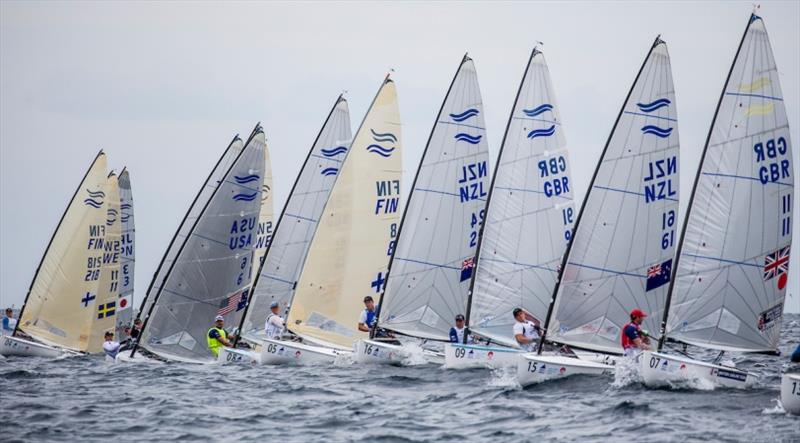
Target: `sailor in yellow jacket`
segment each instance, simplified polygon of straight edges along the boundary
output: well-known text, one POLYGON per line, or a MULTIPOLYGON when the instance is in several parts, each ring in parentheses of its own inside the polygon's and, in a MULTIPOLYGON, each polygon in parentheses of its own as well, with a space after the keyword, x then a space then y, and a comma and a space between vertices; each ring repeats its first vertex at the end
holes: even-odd
MULTIPOLYGON (((224 317, 218 314, 215 319, 215 325, 207 332, 207 343, 208 347, 216 358, 218 356, 221 347, 232 347, 232 343, 228 339, 228 335, 224 329, 224 317)), ((230 338, 234 338, 232 334, 230 338)))

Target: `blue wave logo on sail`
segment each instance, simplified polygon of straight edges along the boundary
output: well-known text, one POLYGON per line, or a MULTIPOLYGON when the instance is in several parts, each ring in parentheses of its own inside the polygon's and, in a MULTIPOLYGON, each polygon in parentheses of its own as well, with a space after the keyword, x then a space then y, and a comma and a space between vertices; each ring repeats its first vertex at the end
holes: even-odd
MULTIPOLYGON (((390 147, 388 148, 376 143, 373 143, 366 147, 367 151, 371 152, 386 158, 391 156, 395 149, 395 147, 390 147)), ((396 143, 398 138, 393 134, 388 132, 386 133, 378 133, 371 129, 370 130, 373 135, 373 141, 381 143, 385 142, 396 143)))
POLYGON ((243 193, 237 194, 232 197, 233 200, 238 201, 252 201, 257 197, 258 193, 259 192, 255 192, 251 193, 243 193))
POLYGON ((377 142, 390 142, 395 143, 397 142, 397 138, 394 134, 390 133, 376 133, 373 129, 369 129, 373 135, 373 139, 377 142))
POLYGON ((108 226, 112 226, 117 219, 118 212, 117 210, 113 208, 109 208, 107 211, 107 216, 106 225, 108 226))
POLYGON ((377 154, 383 157, 390 157, 395 149, 394 147, 390 148, 384 148, 383 146, 376 144, 372 144, 367 147, 367 151, 377 154))
POLYGON ((553 110, 553 105, 549 104, 550 103, 546 103, 532 109, 523 109, 524 114, 529 117, 535 117, 545 112, 553 110))
POLYGON ((454 138, 458 141, 463 141, 474 145, 479 143, 482 138, 482 135, 476 135, 474 136, 469 134, 463 133, 459 133, 454 136, 454 138))
POLYGON ((322 155, 328 158, 332 158, 347 152, 347 148, 344 146, 338 146, 338 147, 327 149, 321 149, 321 151, 322 155))
POLYGON ((637 103, 637 106, 642 112, 649 113, 653 112, 663 107, 668 107, 671 103, 671 101, 665 98, 661 98, 654 101, 650 103, 637 103))
POLYGON ((661 138, 665 138, 671 135, 673 128, 661 128, 657 126, 652 125, 648 125, 641 128, 641 131, 645 134, 650 134, 655 135, 661 138))
POLYGON ((128 203, 123 203, 120 208, 123 210, 130 209, 132 208, 132 205, 128 203))
POLYGON ((101 191, 93 191, 86 189, 88 196, 84 201, 84 204, 98 209, 102 206, 104 201, 105 193, 101 191))
POLYGON ((528 133, 527 138, 532 139, 539 137, 548 137, 554 135, 556 129, 555 125, 551 125, 549 128, 543 129, 537 129, 533 130, 528 133))
POLYGON ((250 174, 252 175, 240 176, 234 176, 234 178, 237 184, 245 184, 250 183, 256 181, 260 178, 260 176, 255 174, 250 174))
POLYGON ((322 170, 320 171, 321 175, 325 176, 329 176, 336 175, 338 172, 338 168, 329 167, 322 170))
POLYGON ((448 114, 452 119, 457 122, 462 122, 466 120, 479 114, 478 110, 474 108, 470 108, 459 114, 448 114))

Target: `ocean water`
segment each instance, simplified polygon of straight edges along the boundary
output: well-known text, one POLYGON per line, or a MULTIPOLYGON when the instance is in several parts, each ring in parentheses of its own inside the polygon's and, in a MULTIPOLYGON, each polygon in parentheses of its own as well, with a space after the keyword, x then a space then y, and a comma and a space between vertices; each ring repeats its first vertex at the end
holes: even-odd
MULTIPOLYGON (((447 371, 433 365, 399 367, 350 365, 305 367, 272 367, 130 363, 110 364, 100 357, 76 357, 57 360, 14 358, 0 359, 0 441, 87 441, 110 442, 139 441, 334 441, 394 442, 429 441, 490 441, 494 442, 557 441, 800 441, 800 417, 786 415, 778 405, 780 372, 788 366, 788 354, 781 357, 732 355, 737 365, 760 374, 757 388, 745 391, 727 389, 705 390, 685 386, 671 389, 647 389, 632 377, 574 377, 522 389, 516 384, 514 372, 481 370, 447 371)), ((800 342, 800 315, 785 317, 781 348, 786 353, 800 342)))

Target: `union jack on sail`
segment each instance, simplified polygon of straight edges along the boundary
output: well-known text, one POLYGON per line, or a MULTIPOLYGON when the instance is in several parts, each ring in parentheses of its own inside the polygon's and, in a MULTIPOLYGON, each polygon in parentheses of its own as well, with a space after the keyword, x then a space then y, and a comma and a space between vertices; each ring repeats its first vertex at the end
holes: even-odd
POLYGON ((766 281, 788 272, 790 250, 790 246, 787 246, 765 256, 764 279, 766 281))

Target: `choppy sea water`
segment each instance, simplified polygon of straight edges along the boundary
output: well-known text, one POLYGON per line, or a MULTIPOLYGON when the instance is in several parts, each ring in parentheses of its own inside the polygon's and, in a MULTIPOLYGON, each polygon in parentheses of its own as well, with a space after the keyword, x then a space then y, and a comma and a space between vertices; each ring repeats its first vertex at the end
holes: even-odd
MULTIPOLYGON (((447 371, 432 365, 400 367, 351 365, 315 367, 271 367, 130 363, 110 364, 100 357, 78 357, 55 360, 12 357, 0 360, 0 441, 380 441, 620 441, 800 441, 800 417, 786 415, 778 406, 780 372, 788 366, 788 355, 779 357, 732 355, 737 365, 761 375, 755 390, 646 389, 634 379, 575 377, 520 389, 511 370, 494 372, 483 370, 447 371)), ((800 315, 785 317, 781 348, 786 354, 800 341, 800 315)))

